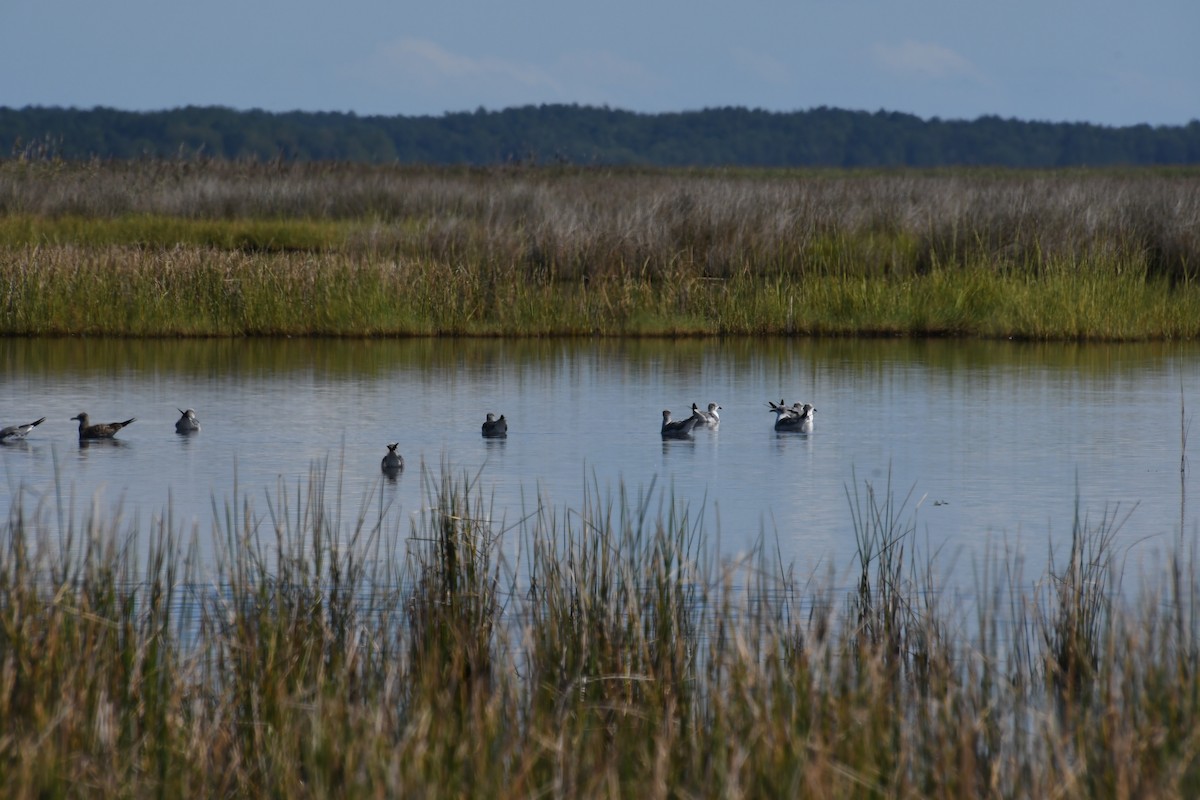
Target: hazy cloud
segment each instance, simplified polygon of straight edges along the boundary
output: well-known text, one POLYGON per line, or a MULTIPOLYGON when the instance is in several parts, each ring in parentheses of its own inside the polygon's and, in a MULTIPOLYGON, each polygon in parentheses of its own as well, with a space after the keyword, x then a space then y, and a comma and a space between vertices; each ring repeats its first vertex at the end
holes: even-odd
POLYGON ((786 63, 779 59, 747 48, 735 48, 729 52, 733 60, 744 71, 761 80, 775 84, 786 84, 791 78, 791 72, 786 63))
POLYGON ((872 54, 876 62, 889 71, 911 76, 937 79, 963 77, 977 78, 980 73, 970 61, 953 50, 938 44, 907 40, 898 44, 876 44, 872 49, 872 54))
POLYGON ((624 87, 630 85, 662 84, 661 79, 649 72, 642 64, 625 58, 606 50, 578 50, 565 55, 561 60, 561 67, 571 74, 587 78, 594 83, 604 85, 610 84, 624 87))
POLYGON ((569 95, 564 99, 574 102, 597 105, 606 104, 622 107, 643 107, 651 105, 659 93, 669 89, 669 83, 661 76, 648 69, 641 63, 606 50, 584 49, 561 55, 554 70, 569 95))
POLYGON ((370 60, 369 69, 386 79, 401 79, 418 83, 423 89, 464 88, 476 89, 505 87, 511 90, 535 90, 559 92, 561 88, 551 74, 536 65, 487 56, 473 57, 453 52, 432 41, 405 37, 382 46, 370 60))

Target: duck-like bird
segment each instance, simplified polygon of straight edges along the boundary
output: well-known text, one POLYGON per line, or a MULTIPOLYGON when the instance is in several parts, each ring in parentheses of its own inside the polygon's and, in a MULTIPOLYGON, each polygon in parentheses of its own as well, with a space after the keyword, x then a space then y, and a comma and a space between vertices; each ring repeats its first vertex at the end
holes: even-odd
POLYGON ((690 438, 692 430, 701 420, 700 416, 695 412, 687 418, 682 420, 672 420, 670 411, 665 409, 662 413, 663 419, 661 430, 661 434, 663 438, 690 438))
POLYGON ((710 402, 706 411, 699 409, 696 403, 692 403, 692 409, 693 415, 701 418, 697 424, 713 428, 719 427, 720 421, 720 417, 718 411, 723 407, 715 403, 710 402))
POLYGON ((781 399, 779 405, 769 401, 770 408, 777 416, 775 426, 775 431, 792 431, 804 433, 811 433, 813 429, 814 416, 816 409, 812 404, 806 403, 802 404, 797 402, 788 408, 781 399))
POLYGON ((70 419, 79 421, 79 440, 112 439, 120 430, 134 422, 136 418, 131 418, 122 422, 117 422, 90 424, 88 414, 83 412, 70 419))
POLYGON ((487 413, 486 418, 482 425, 482 436, 488 438, 505 438, 507 434, 507 423, 504 413, 496 420, 494 413, 487 413))
POLYGON ((381 464, 381 468, 383 472, 390 475, 394 475, 403 469, 404 463, 402 456, 396 452, 399 442, 387 444, 388 453, 383 458, 381 464))
POLYGON ((45 421, 46 417, 44 417, 27 424, 10 426, 0 429, 0 442, 23 440, 31 430, 45 421))
POLYGON ((198 432, 202 429, 194 410, 189 408, 185 410, 178 409, 182 416, 175 424, 175 429, 177 433, 184 434, 198 432))

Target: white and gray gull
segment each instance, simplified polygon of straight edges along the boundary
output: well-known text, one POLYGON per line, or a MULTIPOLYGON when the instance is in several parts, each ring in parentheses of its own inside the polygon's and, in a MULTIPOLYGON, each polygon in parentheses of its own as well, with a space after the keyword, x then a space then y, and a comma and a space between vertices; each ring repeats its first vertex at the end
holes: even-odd
POLYGON ((47 417, 43 417, 28 424, 10 426, 0 429, 0 442, 23 440, 32 429, 44 422, 47 417))
POLYGON ((814 416, 816 409, 812 404, 806 403, 802 404, 798 402, 790 407, 785 406, 782 399, 778 405, 769 401, 770 410, 778 415, 774 427, 776 431, 787 432, 791 431, 805 433, 811 433, 813 429, 814 416))
POLYGON ((718 427, 720 422, 719 410, 723 409, 719 404, 710 402, 706 411, 699 409, 696 403, 692 403, 692 409, 693 415, 700 417, 700 421, 696 424, 714 428, 718 427))

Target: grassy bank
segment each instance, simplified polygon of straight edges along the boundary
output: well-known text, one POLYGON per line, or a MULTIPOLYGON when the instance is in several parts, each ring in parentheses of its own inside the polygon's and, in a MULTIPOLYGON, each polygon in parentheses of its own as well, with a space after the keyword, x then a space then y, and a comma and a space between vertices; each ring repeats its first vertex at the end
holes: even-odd
POLYGON ((9 162, 0 164, 0 333, 158 336, 325 335, 594 335, 823 334, 947 335, 1091 340, 1190 339, 1200 335, 1200 171, 1140 171, 864 173, 544 169, 442 170, 334 165, 248 165, 221 163, 58 164, 9 162))
POLYGON ((1077 522, 1072 549, 1036 586, 1024 586, 1015 559, 982 566, 972 604, 944 594, 913 549, 914 528, 902 503, 866 484, 847 492, 859 542, 859 574, 850 590, 798 579, 763 550, 734 565, 709 559, 688 513, 667 503, 655 517, 645 497, 592 498, 579 510, 535 513, 517 530, 499 531, 467 484, 444 475, 429 481, 429 509, 400 552, 392 549, 386 508, 345 522, 316 474, 305 491, 283 492, 263 515, 242 497, 227 502, 215 574, 200 569, 185 537, 162 525, 139 539, 119 520, 95 519, 61 532, 39 512, 19 513, 5 526, 0 566, 0 775, 8 797, 76 796, 831 797, 1190 797, 1200 789, 1197 737, 1200 663, 1194 570, 1172 558, 1164 567, 1164 591, 1125 601, 1111 518, 1077 522), (503 564, 496 545, 500 536, 521 536, 524 564, 503 564))

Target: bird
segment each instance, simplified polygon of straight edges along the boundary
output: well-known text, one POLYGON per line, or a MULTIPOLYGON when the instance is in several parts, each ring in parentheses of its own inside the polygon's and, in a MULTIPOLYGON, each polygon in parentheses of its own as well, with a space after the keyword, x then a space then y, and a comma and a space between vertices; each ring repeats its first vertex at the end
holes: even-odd
POLYGON ((45 421, 46 417, 43 417, 35 421, 27 424, 10 426, 0 429, 0 442, 9 441, 16 441, 23 440, 32 429, 45 421))
POLYGON ((693 429, 701 419, 699 415, 695 412, 687 418, 682 420, 672 420, 670 411, 665 409, 662 413, 663 419, 661 430, 661 434, 663 438, 690 438, 693 429))
POLYGON ((488 438, 505 438, 507 434, 507 423, 504 413, 496 420, 494 413, 487 413, 486 418, 482 425, 482 436, 488 438))
POLYGON ((399 442, 387 444, 388 453, 383 458, 381 464, 381 468, 383 472, 390 475, 394 475, 403 469, 404 463, 402 456, 396 452, 399 442))
POLYGON ((718 413, 722 406, 710 402, 706 411, 700 410, 694 402, 692 408, 693 415, 700 417, 700 421, 696 424, 714 428, 719 426, 720 422, 720 417, 718 413))
POLYGON ((112 439, 118 431, 134 422, 136 418, 131 418, 122 422, 89 424, 89 414, 82 412, 71 419, 79 421, 79 440, 112 439))
POLYGON ((777 420, 783 416, 791 413, 792 409, 786 406, 785 400, 781 399, 778 404, 777 404, 772 401, 767 401, 771 411, 777 414, 777 420))
POLYGON ((802 414, 804 404, 797 402, 790 406, 786 405, 785 400, 781 399, 778 404, 772 401, 767 401, 771 411, 777 414, 777 419, 789 416, 798 416, 802 414))
POLYGON ((194 410, 189 408, 185 410, 178 409, 182 415, 180 419, 176 421, 175 426, 176 433, 184 434, 201 431, 201 426, 194 410))
POLYGON ((782 400, 779 406, 771 403, 772 409, 777 415, 775 426, 775 431, 794 431, 804 433, 812 433, 813 427, 815 408, 812 404, 806 403, 802 404, 798 402, 791 407, 784 406, 782 400))

